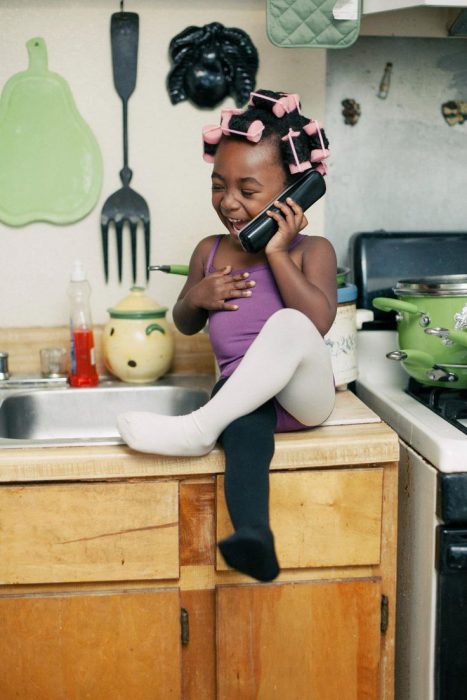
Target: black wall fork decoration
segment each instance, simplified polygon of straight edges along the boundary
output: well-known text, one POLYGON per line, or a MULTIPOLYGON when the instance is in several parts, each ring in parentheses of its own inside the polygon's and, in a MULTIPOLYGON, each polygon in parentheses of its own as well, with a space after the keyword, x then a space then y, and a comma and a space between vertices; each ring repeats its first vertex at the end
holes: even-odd
POLYGON ((122 102, 123 114, 123 167, 119 174, 123 186, 107 198, 101 211, 101 229, 105 278, 107 283, 109 274, 108 247, 109 228, 113 223, 116 231, 118 278, 122 282, 122 237, 125 224, 129 226, 131 241, 132 270, 133 284, 137 280, 137 232, 138 224, 142 223, 144 232, 145 258, 146 282, 149 275, 148 271, 150 256, 150 214, 146 200, 129 186, 133 174, 128 164, 128 101, 136 85, 138 43, 139 33, 139 16, 135 13, 124 11, 121 3, 122 11, 112 14, 110 29, 114 86, 122 102))

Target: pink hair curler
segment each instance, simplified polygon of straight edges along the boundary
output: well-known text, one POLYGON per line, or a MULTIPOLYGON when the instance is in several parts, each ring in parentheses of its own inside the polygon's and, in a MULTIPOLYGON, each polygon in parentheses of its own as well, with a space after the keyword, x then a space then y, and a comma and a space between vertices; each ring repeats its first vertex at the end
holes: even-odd
POLYGON ((271 111, 279 118, 283 117, 285 113, 289 113, 296 109, 300 112, 300 103, 298 94, 284 94, 278 99, 274 98, 255 92, 250 93, 249 105, 253 104, 253 97, 257 97, 261 99, 275 103, 271 111))
POLYGON ((317 162, 325 158, 329 157, 330 152, 325 146, 323 138, 321 129, 317 120, 311 119, 309 123, 303 127, 304 131, 310 136, 317 134, 321 145, 321 149, 313 149, 311 152, 311 162, 317 162))
POLYGON ((292 174, 304 171, 312 167, 310 161, 306 161, 300 162, 292 139, 300 135, 300 131, 293 131, 290 127, 288 133, 280 140, 285 141, 289 141, 290 146, 295 162, 296 163, 289 163, 289 169, 292 174))
POLYGON ((234 115, 237 115, 243 113, 242 109, 231 108, 227 108, 222 110, 221 111, 221 124, 224 119, 228 117, 229 118, 234 115))
POLYGON ((296 94, 287 94, 282 97, 277 101, 272 110, 275 115, 279 118, 283 117, 287 113, 294 111, 295 109, 300 113, 299 100, 299 96, 296 94))
POLYGON ((296 164, 289 164, 289 169, 292 175, 300 172, 304 172, 312 167, 312 164, 308 161, 304 161, 304 162, 296 164))
MULTIPOLYGON (((231 129, 227 126, 223 124, 222 127, 222 133, 226 135, 231 134, 235 134, 244 136, 250 141, 256 143, 260 141, 264 128, 264 124, 259 120, 254 120, 250 125, 247 131, 245 132, 237 130, 231 129)), ((228 118, 229 122, 231 114, 228 118)))
POLYGON ((327 174, 327 169, 328 171, 326 164, 321 162, 314 168, 314 170, 324 176, 327 174))
POLYGON ((329 153, 330 153, 328 149, 313 149, 310 154, 310 161, 313 163, 319 162, 329 157, 329 153))
POLYGON ((309 119, 311 120, 303 127, 303 129, 307 135, 311 136, 317 133, 320 129, 319 125, 317 120, 313 119, 309 119))
POLYGON ((208 125, 202 128, 202 132, 203 140, 210 145, 214 145, 218 144, 222 136, 222 130, 221 126, 215 125, 208 125))

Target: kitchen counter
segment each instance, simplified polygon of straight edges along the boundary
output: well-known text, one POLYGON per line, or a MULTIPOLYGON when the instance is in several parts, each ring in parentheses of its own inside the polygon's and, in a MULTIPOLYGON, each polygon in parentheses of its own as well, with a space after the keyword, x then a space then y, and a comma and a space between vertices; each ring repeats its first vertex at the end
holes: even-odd
MULTIPOLYGON (((11 448, 0 450, 0 482, 22 482, 177 476, 220 474, 224 471, 223 452, 217 447, 207 456, 200 458, 174 458, 138 453, 123 445, 104 446, 81 446, 46 448, 11 448)), ((351 391, 337 392, 335 409, 326 424, 315 429, 276 435, 276 450, 271 466, 272 470, 313 468, 384 462, 398 460, 398 444, 396 435, 367 407, 351 391)))
MULTIPOLYGON (((172 458, 136 453, 124 445, 0 448, 0 657, 7 673, 0 674, 1 700, 29 697, 32 686, 38 696, 51 700, 84 696, 95 699, 186 700, 279 700, 314 696, 328 700, 394 700, 395 573, 396 569, 398 440, 396 434, 348 390, 336 394, 336 406, 327 423, 315 429, 277 435, 270 477, 270 512, 281 571, 277 580, 263 585, 227 567, 215 544, 233 530, 224 499, 223 452, 218 447, 202 458, 172 458)), ((212 368, 212 357, 205 353, 207 338, 196 337, 196 353, 184 352, 182 364, 187 372, 212 368)), ((21 371, 33 370, 25 361, 21 371)))

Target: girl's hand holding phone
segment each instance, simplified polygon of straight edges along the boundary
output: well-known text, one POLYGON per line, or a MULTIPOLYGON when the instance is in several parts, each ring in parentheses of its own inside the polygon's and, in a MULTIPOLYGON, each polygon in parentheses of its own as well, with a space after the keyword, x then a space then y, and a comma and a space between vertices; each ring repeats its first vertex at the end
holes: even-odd
POLYGON ((199 308, 207 310, 238 310, 238 305, 227 300, 243 297, 250 297, 252 294, 251 288, 255 286, 255 282, 249 279, 249 272, 233 275, 231 274, 232 268, 230 265, 219 271, 209 274, 189 290, 190 303, 199 308))
POLYGON ((266 246, 265 251, 266 255, 276 252, 286 252, 297 234, 308 225, 308 221, 301 206, 290 197, 285 202, 275 201, 274 205, 281 212, 269 211, 268 215, 278 223, 278 230, 270 240, 266 246))

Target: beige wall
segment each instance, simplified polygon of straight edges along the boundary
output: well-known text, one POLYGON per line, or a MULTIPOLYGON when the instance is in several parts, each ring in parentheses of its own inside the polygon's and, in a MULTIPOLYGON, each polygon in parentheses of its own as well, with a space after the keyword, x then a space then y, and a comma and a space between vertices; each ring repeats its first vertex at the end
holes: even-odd
MULTIPOLYGON (((68 321, 66 289, 73 260, 78 257, 84 260, 93 289, 93 315, 96 323, 105 321, 107 308, 126 295, 131 284, 129 246, 124 251, 125 270, 123 283, 118 285, 113 245, 111 249, 111 276, 108 286, 104 281, 99 226, 100 210, 106 197, 119 187, 118 173, 121 166, 121 105, 113 87, 110 56, 109 29, 110 15, 119 8, 116 0, 0 0, 0 85, 27 66, 26 40, 41 35, 47 42, 50 69, 67 80, 81 114, 91 127, 101 147, 104 164, 104 180, 101 196, 93 212, 81 221, 66 227, 37 222, 17 229, 0 224, 1 255, 0 286, 0 326, 60 325, 68 321)), ((210 207, 210 167, 201 160, 200 130, 203 124, 217 121, 218 110, 200 110, 187 103, 171 106, 165 87, 169 64, 167 52, 170 39, 185 27, 217 21, 246 30, 259 50, 260 60, 257 86, 296 92, 301 95, 304 112, 323 121, 325 106, 325 51, 317 49, 278 49, 265 36, 265 0, 223 0, 216 10, 213 0, 141 0, 126 3, 126 9, 140 14, 140 43, 137 87, 129 106, 130 140, 130 164, 134 172, 133 185, 147 200, 152 212, 152 263, 186 262, 196 242, 202 237, 221 229, 210 207)), ((364 17, 362 33, 386 33, 410 31, 429 34, 444 29, 446 11, 432 10, 414 16, 412 11, 364 17)), ((172 307, 182 283, 181 278, 153 272, 147 292, 164 305, 172 307)), ((320 202, 312 209, 310 231, 322 234, 324 230, 324 203, 320 202)), ((141 242, 139 270, 143 270, 141 242)), ((232 105, 228 99, 222 106, 232 105)))
MULTIPOLYGON (((131 285, 129 248, 124 251, 125 279, 120 286, 116 278, 116 262, 112 245, 111 278, 107 287, 104 282, 99 227, 100 210, 105 197, 119 187, 118 173, 121 166, 121 106, 112 83, 109 36, 110 14, 118 9, 118 3, 109 1, 39 2, 9 0, 0 3, 0 82, 2 86, 9 77, 27 66, 26 41, 35 36, 43 36, 47 43, 50 69, 62 75, 69 84, 80 112, 92 128, 102 150, 105 171, 102 194, 94 211, 80 222, 67 226, 36 223, 15 229, 0 224, 2 258, 9 262, 0 271, 0 326, 57 325, 67 322, 68 309, 66 291, 72 260, 77 256, 85 262, 93 289, 93 313, 95 322, 105 321, 107 308, 124 296, 131 285)), ((129 103, 130 143, 130 164, 134 172, 133 185, 149 202, 152 220, 153 263, 186 262, 198 239, 221 229, 210 207, 210 168, 201 158, 201 126, 207 123, 217 122, 219 110, 200 110, 187 103, 171 106, 165 86, 169 65, 167 53, 169 39, 189 25, 202 25, 215 20, 248 31, 259 52, 260 62, 257 85, 297 92, 302 96, 304 111, 322 120, 324 109, 325 51, 287 50, 273 47, 266 38, 263 3, 255 0, 238 0, 220 3, 221 9, 214 11, 211 0, 140 0, 136 3, 126 2, 126 9, 139 11, 140 19, 140 40, 137 88, 129 103)), ((154 272, 147 292, 164 305, 172 306, 181 286, 182 279, 154 272)), ((313 212, 312 230, 323 232, 323 208, 320 204, 313 212)), ((223 106, 234 104, 230 99, 223 106)))

